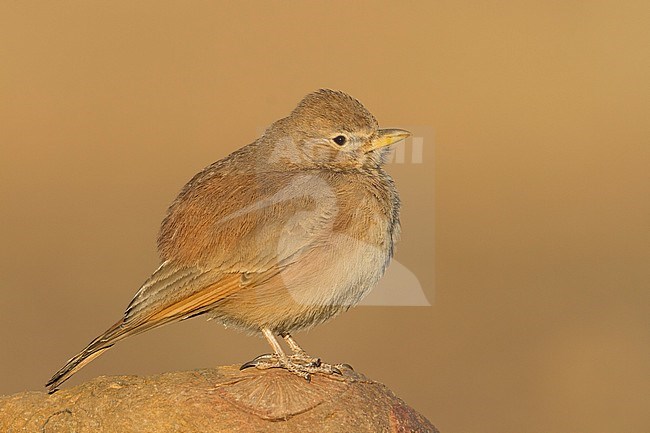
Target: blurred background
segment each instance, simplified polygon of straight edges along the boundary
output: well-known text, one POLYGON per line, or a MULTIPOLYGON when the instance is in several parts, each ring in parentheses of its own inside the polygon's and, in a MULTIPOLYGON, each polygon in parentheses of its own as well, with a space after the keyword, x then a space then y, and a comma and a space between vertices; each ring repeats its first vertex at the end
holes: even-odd
MULTIPOLYGON (((0 395, 38 389, 70 357, 119 318, 137 288, 158 265, 154 241, 164 212, 184 183, 201 168, 254 140, 269 123, 286 115, 305 94, 323 86, 343 90, 362 100, 383 126, 413 128, 422 142, 422 163, 411 161, 412 141, 406 144, 404 162, 388 164, 403 197, 403 237, 395 259, 417 277, 431 307, 359 307, 297 338, 308 351, 333 362, 347 362, 371 378, 383 382, 445 432, 650 432, 650 127, 649 2, 566 1, 462 2, 208 2, 202 1, 0 2, 0 21, 0 395)), ((198 318, 128 339, 88 366, 64 386, 71 386, 98 375, 145 374, 243 362, 268 350, 266 343, 198 318)))

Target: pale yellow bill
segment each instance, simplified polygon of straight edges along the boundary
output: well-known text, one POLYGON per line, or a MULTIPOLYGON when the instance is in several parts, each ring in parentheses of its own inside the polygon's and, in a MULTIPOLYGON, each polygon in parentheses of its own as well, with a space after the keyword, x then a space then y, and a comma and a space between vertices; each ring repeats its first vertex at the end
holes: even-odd
POLYGON ((377 137, 373 139, 370 144, 369 151, 375 150, 384 147, 391 145, 404 139, 410 136, 412 134, 410 132, 405 130, 399 129, 380 129, 378 132, 377 137))

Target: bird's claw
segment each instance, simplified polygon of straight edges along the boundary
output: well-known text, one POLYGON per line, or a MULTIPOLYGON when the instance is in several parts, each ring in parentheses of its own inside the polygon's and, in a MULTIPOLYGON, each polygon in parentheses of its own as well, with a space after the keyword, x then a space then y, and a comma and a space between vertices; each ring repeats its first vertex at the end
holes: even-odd
MULTIPOLYGON (((259 366, 263 363, 265 364, 269 361, 267 360, 273 359, 275 355, 273 354, 262 354, 249 361, 245 363, 240 366, 240 371, 249 368, 254 367, 263 369, 264 367, 259 366)), ((265 367, 268 368, 272 368, 270 367, 265 367)))
POLYGON ((352 368, 345 364, 341 364, 333 365, 321 362, 320 358, 316 358, 310 357, 304 353, 299 353, 288 357, 275 354, 267 354, 261 355, 243 364, 239 369, 242 370, 252 367, 263 370, 273 368, 282 368, 303 378, 310 382, 312 374, 338 375, 342 375, 341 368, 352 368))

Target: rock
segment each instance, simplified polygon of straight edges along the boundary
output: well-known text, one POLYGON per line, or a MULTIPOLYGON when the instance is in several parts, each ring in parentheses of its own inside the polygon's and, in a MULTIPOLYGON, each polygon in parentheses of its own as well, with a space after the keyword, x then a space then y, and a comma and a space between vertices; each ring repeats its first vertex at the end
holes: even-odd
POLYGON ((168 373, 146 377, 125 376, 99 377, 73 388, 60 390, 50 395, 44 392, 25 392, 0 398, 0 432, 73 433, 135 433, 198 432, 202 433, 275 432, 361 433, 366 432, 438 432, 431 423, 397 397, 386 387, 346 368, 341 376, 313 375, 310 382, 281 369, 260 370, 253 368, 240 372, 237 366, 224 366, 211 369, 168 373))

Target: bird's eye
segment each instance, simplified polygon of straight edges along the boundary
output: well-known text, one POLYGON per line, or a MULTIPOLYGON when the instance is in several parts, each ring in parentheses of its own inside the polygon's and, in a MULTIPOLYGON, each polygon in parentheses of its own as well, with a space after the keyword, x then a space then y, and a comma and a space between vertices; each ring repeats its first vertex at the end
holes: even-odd
POLYGON ((334 137, 333 140, 337 145, 341 146, 345 144, 347 140, 345 136, 341 135, 334 137))

